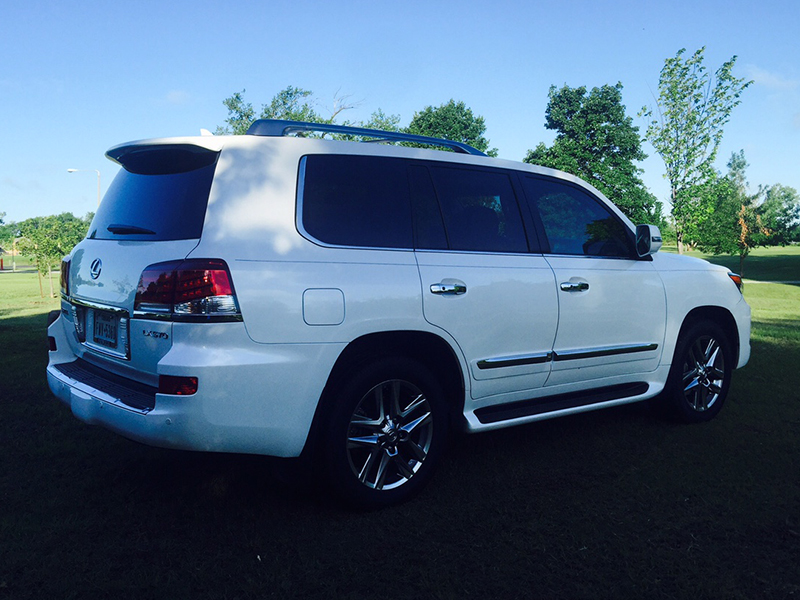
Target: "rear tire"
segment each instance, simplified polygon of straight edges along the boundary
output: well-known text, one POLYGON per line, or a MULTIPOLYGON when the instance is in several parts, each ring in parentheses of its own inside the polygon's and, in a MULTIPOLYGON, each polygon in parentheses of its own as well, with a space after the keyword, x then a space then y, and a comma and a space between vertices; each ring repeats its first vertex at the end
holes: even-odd
POLYGON ((417 494, 429 480, 444 450, 447 436, 448 412, 444 394, 438 380, 422 364, 409 359, 396 357, 380 359, 363 367, 333 392, 329 400, 330 411, 323 427, 321 451, 329 482, 336 495, 348 504, 361 508, 377 508, 405 501, 417 494))
POLYGON ((673 362, 664 395, 667 407, 673 416, 684 422, 691 423, 705 422, 714 418, 722 408, 729 390, 734 366, 734 358, 731 346, 725 333, 718 325, 712 322, 698 322, 687 328, 678 341, 673 362))

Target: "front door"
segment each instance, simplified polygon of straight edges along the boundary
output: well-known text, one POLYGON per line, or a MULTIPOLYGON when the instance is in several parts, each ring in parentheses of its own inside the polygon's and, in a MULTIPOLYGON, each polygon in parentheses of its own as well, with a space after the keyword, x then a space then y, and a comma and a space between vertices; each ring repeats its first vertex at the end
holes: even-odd
POLYGON ((546 260, 553 269, 559 308, 559 325, 553 349, 553 367, 546 386, 588 382, 595 386, 604 385, 598 380, 621 376, 635 382, 637 374, 653 371, 658 365, 661 357, 666 324, 666 302, 663 284, 650 259, 638 259, 634 254, 633 233, 627 223, 608 206, 584 188, 565 180, 542 176, 525 176, 523 185, 530 208, 543 227, 546 260))
POLYGON ((546 258, 555 272, 560 318, 553 351, 553 366, 547 385, 581 382, 622 375, 630 375, 652 371, 658 366, 662 350, 665 328, 666 310, 665 295, 660 277, 649 261, 593 257, 576 257, 551 255, 546 258))

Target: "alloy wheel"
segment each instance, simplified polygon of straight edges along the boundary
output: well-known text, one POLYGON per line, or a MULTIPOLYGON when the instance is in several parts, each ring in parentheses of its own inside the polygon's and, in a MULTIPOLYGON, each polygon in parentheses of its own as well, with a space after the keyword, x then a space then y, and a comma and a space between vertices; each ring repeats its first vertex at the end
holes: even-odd
POLYGON ((378 490, 390 490, 401 486, 413 477, 425 460, 432 444, 434 423, 430 403, 422 391, 412 383, 398 378, 377 384, 365 394, 356 407, 350 419, 347 437, 347 454, 350 467, 361 483, 370 488, 378 490))
POLYGON ((690 347, 683 365, 683 393, 690 407, 695 411, 704 412, 708 410, 717 402, 723 390, 723 384, 725 376, 725 360, 721 345, 713 336, 705 335, 698 338, 690 347))

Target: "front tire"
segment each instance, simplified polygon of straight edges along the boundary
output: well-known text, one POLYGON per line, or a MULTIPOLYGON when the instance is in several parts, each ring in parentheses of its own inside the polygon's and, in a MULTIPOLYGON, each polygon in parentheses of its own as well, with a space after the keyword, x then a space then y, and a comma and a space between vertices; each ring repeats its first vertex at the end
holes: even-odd
POLYGON ((417 494, 428 481, 443 451, 447 435, 447 407, 442 389, 435 377, 421 364, 406 358, 385 358, 367 365, 333 393, 330 417, 324 426, 323 461, 333 491, 348 504, 363 508, 376 508, 402 502, 417 494))
POLYGON ((682 421, 690 423, 705 422, 714 418, 721 410, 729 391, 734 365, 734 358, 731 346, 725 333, 717 324, 710 322, 699 322, 690 326, 679 338, 665 393, 667 404, 673 415, 682 421))

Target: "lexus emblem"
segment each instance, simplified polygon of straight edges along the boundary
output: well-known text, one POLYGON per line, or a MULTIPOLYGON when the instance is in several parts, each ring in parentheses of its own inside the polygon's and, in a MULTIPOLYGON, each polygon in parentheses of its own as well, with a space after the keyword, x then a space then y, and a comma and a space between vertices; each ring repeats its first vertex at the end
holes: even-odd
POLYGON ((98 258, 91 263, 90 268, 90 272, 91 278, 96 280, 100 275, 102 267, 102 261, 98 258))

